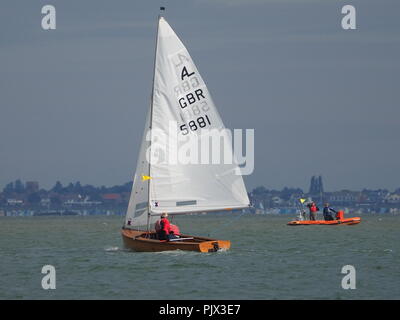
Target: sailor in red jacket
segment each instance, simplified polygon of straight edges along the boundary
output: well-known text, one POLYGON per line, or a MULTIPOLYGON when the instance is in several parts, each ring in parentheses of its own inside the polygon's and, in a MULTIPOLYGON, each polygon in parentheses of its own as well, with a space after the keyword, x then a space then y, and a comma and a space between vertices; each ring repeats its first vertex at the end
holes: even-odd
POLYGON ((176 238, 170 224, 169 220, 167 219, 168 215, 167 213, 162 213, 161 218, 161 219, 156 222, 156 229, 159 241, 160 240, 169 240, 175 238, 176 238))
POLYGON ((315 222, 317 213, 319 210, 320 209, 316 206, 315 202, 312 202, 307 205, 309 209, 310 215, 310 220, 314 220, 315 222))
POLYGON ((167 240, 170 230, 170 223, 168 219, 167 220, 168 214, 166 213, 162 213, 161 218, 161 219, 156 222, 155 227, 158 237, 159 240, 167 240))

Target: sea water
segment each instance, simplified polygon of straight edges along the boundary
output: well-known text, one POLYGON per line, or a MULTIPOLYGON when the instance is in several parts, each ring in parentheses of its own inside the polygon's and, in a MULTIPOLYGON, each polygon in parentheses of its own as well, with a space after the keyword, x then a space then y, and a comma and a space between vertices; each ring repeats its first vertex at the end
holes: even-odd
POLYGON ((122 217, 110 216, 80 217, 0 217, 0 299, 259 299, 400 299, 400 216, 386 215, 361 215, 362 223, 352 226, 339 225, 331 226, 287 226, 286 224, 292 217, 288 215, 251 215, 235 216, 210 214, 203 216, 183 216, 174 220, 184 234, 214 237, 231 241, 231 250, 214 253, 203 253, 180 251, 153 253, 137 253, 123 248, 120 230, 123 221, 122 217), (45 290, 42 286, 42 268, 46 265, 54 266, 56 288, 45 290), (347 275, 341 269, 347 265, 354 266, 355 289, 344 289, 342 283, 347 275))

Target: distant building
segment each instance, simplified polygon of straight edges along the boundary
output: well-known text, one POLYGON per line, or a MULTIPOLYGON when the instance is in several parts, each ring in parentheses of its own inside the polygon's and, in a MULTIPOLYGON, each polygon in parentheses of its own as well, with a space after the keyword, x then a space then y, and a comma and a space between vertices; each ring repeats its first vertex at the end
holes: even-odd
POLYGON ((284 202, 280 197, 276 196, 273 196, 271 200, 274 206, 278 206, 282 204, 284 202))
POLYGON ((25 202, 23 200, 15 199, 7 199, 7 204, 12 206, 21 205, 25 202))
POLYGON ((90 201, 88 196, 87 196, 83 199, 81 195, 78 195, 79 200, 74 199, 70 199, 64 202, 64 206, 90 206, 99 205, 103 203, 100 201, 90 201))
POLYGON ((111 193, 109 194, 103 194, 102 197, 104 200, 120 200, 121 198, 120 194, 116 193, 111 193))
POLYGON ((102 196, 101 196, 104 202, 109 203, 117 203, 121 202, 122 198, 120 194, 118 193, 109 193, 107 194, 102 194, 102 196))
POLYGON ((390 194, 385 197, 386 202, 393 204, 400 203, 400 194, 392 193, 394 194, 390 194))
POLYGON ((51 199, 49 198, 43 198, 42 200, 41 198, 40 204, 43 206, 49 206, 51 203, 51 199))
POLYGON ((381 203, 390 195, 389 191, 384 189, 372 190, 365 189, 361 191, 361 194, 362 202, 366 204, 377 204, 381 203))
POLYGON ((314 195, 320 194, 324 192, 324 190, 322 180, 322 176, 312 176, 310 184, 309 194, 314 195))
POLYGON ((325 198, 330 204, 335 205, 351 205, 359 202, 361 197, 361 196, 360 192, 344 190, 341 191, 325 193, 325 198))
POLYGON ((29 193, 31 193, 39 191, 39 182, 35 181, 27 181, 25 185, 26 191, 29 193))

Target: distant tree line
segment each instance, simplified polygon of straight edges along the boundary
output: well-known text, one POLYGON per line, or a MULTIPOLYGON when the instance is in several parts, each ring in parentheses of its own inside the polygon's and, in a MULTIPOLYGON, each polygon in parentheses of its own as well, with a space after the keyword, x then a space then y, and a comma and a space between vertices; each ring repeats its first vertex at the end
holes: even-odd
MULTIPOLYGON (((78 181, 64 185, 58 180, 53 187, 48 190, 39 187, 39 183, 35 181, 31 181, 24 183, 19 179, 7 184, 0 193, 0 205, 6 205, 8 200, 16 199, 20 202, 21 198, 26 204, 40 204, 43 199, 45 204, 50 202, 53 205, 62 205, 68 199, 88 199, 92 201, 107 202, 115 201, 127 202, 132 188, 132 181, 126 183, 121 185, 116 185, 109 187, 104 186, 97 187, 88 184, 83 185, 78 181), (119 197, 108 195, 110 194, 119 194, 119 197)), ((312 177, 310 190, 317 194, 304 192, 301 188, 293 188, 285 187, 280 190, 268 189, 263 186, 259 186, 253 189, 249 194, 250 201, 255 205, 260 204, 264 207, 289 206, 296 202, 301 197, 306 197, 345 205, 353 203, 374 204, 382 203, 386 202, 391 203, 400 203, 400 187, 393 193, 385 189, 372 190, 364 189, 360 192, 356 192, 348 190, 342 190, 338 192, 323 192, 322 181, 320 177, 312 177)))
POLYGON ((41 189, 34 192, 30 192, 25 185, 19 178, 15 182, 11 182, 6 185, 3 190, 3 196, 11 196, 15 194, 22 194, 29 193, 28 198, 29 202, 33 203, 40 202, 40 198, 45 194, 51 194, 51 193, 63 195, 64 194, 78 194, 84 197, 89 196, 93 200, 101 200, 101 194, 130 192, 132 187, 132 182, 128 182, 121 185, 117 185, 110 187, 103 186, 97 187, 88 184, 82 186, 82 184, 78 181, 74 183, 70 183, 64 186, 62 184, 60 181, 57 181, 53 187, 48 190, 44 189, 41 189))

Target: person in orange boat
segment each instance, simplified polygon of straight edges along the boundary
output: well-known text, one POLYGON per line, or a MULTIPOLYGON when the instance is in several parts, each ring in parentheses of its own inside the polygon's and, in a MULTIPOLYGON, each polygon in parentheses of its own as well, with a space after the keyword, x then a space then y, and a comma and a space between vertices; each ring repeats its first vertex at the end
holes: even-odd
POLYGON ((162 213, 161 218, 161 219, 156 222, 155 227, 157 234, 159 240, 165 240, 169 241, 171 239, 177 238, 177 237, 174 233, 174 229, 177 229, 177 227, 172 229, 170 221, 167 219, 168 215, 167 213, 162 213))
POLYGON ((330 207, 329 204, 330 203, 325 203, 323 211, 324 220, 326 221, 330 221, 334 220, 333 215, 332 217, 332 212, 336 214, 337 214, 337 211, 330 207))
POLYGON ((320 209, 316 206, 315 202, 312 202, 307 205, 307 206, 309 209, 310 216, 310 220, 311 220, 315 221, 316 219, 317 213, 319 210, 320 209))

